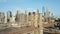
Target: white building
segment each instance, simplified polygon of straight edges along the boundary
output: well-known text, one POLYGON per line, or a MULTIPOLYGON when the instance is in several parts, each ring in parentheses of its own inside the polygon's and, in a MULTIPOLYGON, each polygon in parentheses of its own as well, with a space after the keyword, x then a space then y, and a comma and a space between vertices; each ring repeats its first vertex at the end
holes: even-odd
POLYGON ((3 12, 0 12, 0 23, 4 23, 5 16, 3 12))

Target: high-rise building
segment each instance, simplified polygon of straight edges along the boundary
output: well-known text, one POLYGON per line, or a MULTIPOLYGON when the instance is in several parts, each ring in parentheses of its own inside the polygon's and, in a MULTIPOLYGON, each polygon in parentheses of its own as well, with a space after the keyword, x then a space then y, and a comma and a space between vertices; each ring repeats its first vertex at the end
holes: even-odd
POLYGON ((15 23, 15 16, 11 16, 13 17, 10 17, 10 21, 11 23, 15 23))
POLYGON ((45 15, 45 7, 43 6, 42 9, 42 13, 44 17, 45 15))
POLYGON ((31 24, 31 12, 29 12, 28 15, 28 22, 30 26, 31 24))
POLYGON ((28 23, 28 10, 25 10, 25 23, 28 23))
POLYGON ((35 11, 35 14, 34 23, 35 21, 34 26, 37 27, 38 27, 38 22, 37 24, 38 20, 37 22, 38 18, 38 15, 35 11))
POLYGON ((46 21, 49 22, 50 20, 50 11, 47 6, 46 10, 46 14, 45 18, 46 16, 46 21))
POLYGON ((32 25, 35 26, 34 23, 35 25, 35 12, 34 12, 30 15, 32 15, 32 25))
POLYGON ((32 26, 34 26, 35 20, 35 12, 32 12, 34 13, 29 12, 28 19, 29 24, 32 26))
POLYGON ((5 16, 5 21, 3 22, 7 23, 7 16, 5 16))
POLYGON ((4 23, 5 16, 3 12, 0 12, 0 23, 4 23))
POLYGON ((39 13, 39 9, 37 9, 38 19, 37 17, 38 28, 38 32, 39 34, 43 34, 43 26, 42 17, 42 13, 39 13))
POLYGON ((46 11, 46 17, 50 17, 50 11, 47 6, 46 11))
POLYGON ((16 18, 16 22, 21 26, 26 26, 28 22, 27 10, 25 10, 25 13, 21 13, 18 11, 17 10, 16 18))
POLYGON ((17 12, 15 20, 16 22, 20 22, 20 11, 18 9, 17 12))
POLYGON ((30 25, 35 27, 38 28, 35 32, 34 30, 34 33, 39 34, 43 34, 43 26, 42 17, 42 13, 39 13, 39 9, 37 9, 37 13, 33 12, 34 13, 29 12, 29 17, 28 15, 29 19, 28 17, 29 23, 30 25))
POLYGON ((9 11, 7 13, 7 22, 9 22, 11 17, 12 17, 12 13, 13 12, 9 11))

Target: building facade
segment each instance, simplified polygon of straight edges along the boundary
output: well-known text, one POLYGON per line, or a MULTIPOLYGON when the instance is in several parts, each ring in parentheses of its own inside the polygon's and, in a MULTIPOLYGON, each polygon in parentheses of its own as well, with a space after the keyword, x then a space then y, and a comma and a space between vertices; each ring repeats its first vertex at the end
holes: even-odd
POLYGON ((10 18, 12 17, 12 13, 13 12, 9 11, 7 13, 7 22, 10 22, 10 18))
POLYGON ((1 24, 4 23, 5 16, 3 12, 0 12, 0 22, 1 24))

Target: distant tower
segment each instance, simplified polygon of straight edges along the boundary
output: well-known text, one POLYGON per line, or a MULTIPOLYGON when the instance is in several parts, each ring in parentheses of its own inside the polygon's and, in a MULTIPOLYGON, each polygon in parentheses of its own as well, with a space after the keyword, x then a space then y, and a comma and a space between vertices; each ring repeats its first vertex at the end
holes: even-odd
POLYGON ((3 12, 0 12, 0 23, 3 24, 5 19, 5 16, 3 12))
POLYGON ((17 10, 17 15, 21 14, 20 13, 20 10, 17 10))
POLYGON ((42 10, 43 16, 45 16, 45 7, 43 5, 42 10))
POLYGON ((32 13, 33 17, 32 15, 33 21, 32 22, 34 27, 35 25, 34 26, 35 22, 35 14, 37 13, 34 12, 32 13))
POLYGON ((26 8, 25 13, 26 15, 28 11, 28 10, 26 8))
POLYGON ((12 17, 12 13, 13 12, 9 11, 7 13, 7 22, 9 22, 11 17, 12 17))
POLYGON ((3 22, 7 23, 7 16, 5 16, 5 21, 3 22))
POLYGON ((31 12, 29 12, 28 15, 28 22, 30 26, 31 24, 31 12))
POLYGON ((47 6, 46 11, 46 17, 50 17, 50 11, 47 6))
POLYGON ((39 14, 39 9, 37 9, 37 14, 39 14))
POLYGON ((46 14, 45 18, 46 16, 46 21, 49 22, 50 22, 50 11, 47 6, 46 10, 46 14))
POLYGON ((46 12, 44 12, 44 18, 46 16, 46 12))
POLYGON ((54 16, 52 12, 51 17, 55 17, 54 16))
POLYGON ((17 10, 15 21, 18 22, 20 22, 20 12, 21 11, 17 10))
POLYGON ((5 13, 3 13, 3 23, 6 23, 4 22, 5 20, 5 13))
POLYGON ((25 13, 25 23, 28 23, 28 13, 27 15, 28 10, 26 8, 25 13))

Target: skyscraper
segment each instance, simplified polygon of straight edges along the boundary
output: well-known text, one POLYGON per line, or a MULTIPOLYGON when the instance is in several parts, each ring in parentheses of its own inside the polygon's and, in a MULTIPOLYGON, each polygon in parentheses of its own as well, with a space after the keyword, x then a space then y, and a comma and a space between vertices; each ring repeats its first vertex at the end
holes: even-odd
POLYGON ((42 17, 42 13, 39 12, 39 9, 37 9, 37 13, 38 17, 37 19, 38 27, 38 32, 39 34, 43 34, 43 26, 42 17))
POLYGON ((50 17, 50 11, 47 6, 46 11, 46 17, 50 17))
POLYGON ((26 8, 25 13, 25 23, 29 24, 28 23, 28 10, 26 8))
POLYGON ((4 22, 5 16, 3 12, 0 12, 0 23, 3 24, 4 22))
POLYGON ((45 17, 45 7, 43 5, 42 9, 42 13, 45 17))
POLYGON ((31 24, 31 12, 29 12, 28 15, 28 22, 30 26, 31 24))
POLYGON ((27 21, 28 17, 27 16, 27 10, 25 10, 25 13, 20 13, 20 11, 17 11, 16 18, 17 25, 18 24, 22 26, 26 26, 28 22, 27 21))
POLYGON ((15 21, 18 22, 20 22, 20 12, 21 11, 17 10, 15 21))
POLYGON ((7 13, 7 22, 11 21, 10 20, 10 17, 12 17, 12 13, 13 12, 9 11, 7 13))
POLYGON ((50 9, 49 11, 48 7, 46 7, 46 16, 45 16, 46 18, 46 22, 49 22, 50 20, 50 9))

